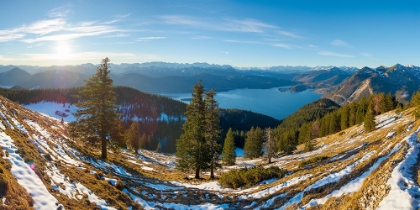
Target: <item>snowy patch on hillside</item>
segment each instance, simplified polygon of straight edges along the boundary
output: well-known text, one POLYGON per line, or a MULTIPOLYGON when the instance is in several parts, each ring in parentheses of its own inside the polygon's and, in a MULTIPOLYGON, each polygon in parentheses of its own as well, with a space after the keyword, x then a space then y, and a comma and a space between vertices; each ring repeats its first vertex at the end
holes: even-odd
POLYGON ((4 149, 2 150, 8 151, 9 155, 10 156, 2 158, 9 160, 12 165, 11 172, 17 180, 20 185, 25 188, 34 200, 34 209, 57 209, 58 205, 57 199, 51 195, 43 183, 36 174, 31 167, 37 167, 35 166, 26 164, 17 152, 16 154, 17 148, 13 143, 13 140, 3 132, 0 132, 0 146, 4 149))
POLYGON ((28 105, 22 104, 23 108, 24 107, 40 113, 43 113, 49 116, 57 119, 60 120, 63 118, 64 121, 67 122, 75 121, 75 117, 71 114, 77 111, 77 107, 73 106, 75 105, 71 105, 68 103, 64 103, 64 107, 62 103, 50 102, 44 101, 42 101, 38 103, 26 104, 28 105), (67 116, 63 115, 65 114, 69 116, 67 116))
POLYGON ((419 209, 420 207, 420 203, 417 199, 420 195, 420 188, 416 183, 414 175, 412 173, 412 168, 417 162, 418 155, 420 150, 420 145, 417 138, 417 135, 420 130, 420 127, 417 131, 411 134, 404 139, 408 144, 410 148, 409 148, 405 157, 393 170, 390 178, 387 183, 392 187, 389 193, 381 202, 378 209, 414 209, 412 208, 419 209))

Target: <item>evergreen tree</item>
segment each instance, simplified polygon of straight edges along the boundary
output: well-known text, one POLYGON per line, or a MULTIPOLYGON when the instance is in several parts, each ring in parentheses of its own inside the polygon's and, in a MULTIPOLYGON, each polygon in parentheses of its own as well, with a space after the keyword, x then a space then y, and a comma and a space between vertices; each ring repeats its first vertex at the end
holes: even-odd
POLYGON ((274 139, 273 131, 270 127, 266 129, 265 130, 265 141, 264 146, 266 151, 268 162, 269 165, 271 163, 271 159, 275 154, 277 152, 275 140, 274 139))
POLYGON ((309 151, 313 150, 313 144, 311 136, 311 124, 307 123, 305 123, 301 128, 301 132, 299 134, 299 143, 303 143, 305 146, 305 151, 309 151))
POLYGON ((349 106, 350 106, 349 115, 349 123, 348 121, 349 127, 350 127, 356 124, 356 117, 357 107, 355 102, 351 102, 349 106))
POLYGON ((161 153, 161 149, 162 151, 161 147, 161 143, 159 142, 156 149, 156 153, 161 153))
POLYGON ((134 152, 136 155, 141 146, 141 139, 139 126, 139 122, 137 121, 133 121, 130 126, 127 133, 126 134, 126 142, 129 147, 134 150, 134 152))
POLYGON ((229 128, 229 129, 224 142, 222 154, 222 161, 224 165, 233 165, 235 164, 236 156, 234 138, 234 136, 231 128, 229 128))
POLYGON ((117 96, 113 89, 113 81, 109 76, 110 70, 108 70, 108 65, 109 59, 105 58, 97 69, 96 74, 92 76, 89 80, 87 80, 85 85, 79 92, 78 98, 79 102, 75 104, 79 109, 73 114, 76 118, 76 128, 78 131, 83 133, 86 140, 92 140, 96 142, 99 140, 101 143, 101 158, 106 159, 107 157, 107 137, 114 122, 118 116, 115 103, 117 96))
POLYGON ((115 148, 113 149, 124 148, 126 147, 126 142, 124 137, 125 129, 124 131, 123 121, 120 119, 116 120, 115 120, 112 127, 111 126, 110 135, 112 140, 111 145, 115 148))
POLYGON ((194 87, 190 104, 188 104, 186 112, 186 119, 183 125, 183 134, 181 134, 180 139, 176 143, 176 156, 178 157, 178 161, 177 166, 180 170, 185 171, 192 169, 196 170, 195 171, 195 178, 200 178, 200 170, 207 169, 210 167, 209 164, 211 160, 211 155, 209 147, 206 143, 205 134, 205 103, 203 99, 204 92, 204 88, 200 80, 194 87))
POLYGON ((420 91, 416 91, 413 95, 411 99, 410 105, 417 108, 414 112, 415 119, 418 119, 420 116, 420 91))
POLYGON ((369 106, 367 111, 366 114, 364 121, 364 125, 365 131, 369 132, 374 130, 376 125, 375 124, 374 118, 374 114, 372 109, 371 106, 369 106))
POLYGON ((341 130, 343 130, 349 127, 349 115, 350 109, 348 105, 341 107, 341 115, 340 124, 341 130))
POLYGON ((211 160, 210 161, 210 178, 214 180, 214 169, 216 166, 217 160, 219 156, 217 153, 220 147, 217 142, 219 140, 221 131, 218 113, 219 111, 218 105, 214 98, 215 94, 215 89, 213 88, 205 94, 205 138, 208 145, 210 149, 211 160))
POLYGON ((282 151, 287 154, 292 154, 292 152, 296 149, 295 136, 295 132, 291 130, 284 132, 281 136, 279 142, 279 150, 282 151))
POLYGON ((257 127, 256 128, 252 127, 251 128, 246 134, 246 136, 244 148, 244 154, 246 158, 257 158, 261 156, 262 154, 262 132, 261 128, 257 127))

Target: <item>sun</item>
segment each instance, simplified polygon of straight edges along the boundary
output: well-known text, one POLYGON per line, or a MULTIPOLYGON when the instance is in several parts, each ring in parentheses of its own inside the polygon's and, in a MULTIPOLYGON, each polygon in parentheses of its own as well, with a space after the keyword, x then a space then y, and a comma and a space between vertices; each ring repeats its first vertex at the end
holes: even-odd
POLYGON ((57 59, 70 59, 71 55, 71 47, 69 43, 67 42, 61 42, 60 44, 59 42, 55 48, 56 52, 56 54, 55 54, 57 59))

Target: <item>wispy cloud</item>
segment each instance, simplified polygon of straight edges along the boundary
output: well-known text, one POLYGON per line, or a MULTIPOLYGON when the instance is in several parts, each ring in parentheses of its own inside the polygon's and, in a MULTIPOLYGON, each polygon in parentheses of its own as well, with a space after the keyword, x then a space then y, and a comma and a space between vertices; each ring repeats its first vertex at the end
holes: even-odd
POLYGON ((68 16, 66 15, 72 11, 69 8, 69 6, 61 6, 63 7, 58 7, 51 10, 50 11, 48 14, 49 17, 54 17, 52 18, 59 17, 63 17, 68 16))
POLYGON ((225 19, 225 22, 219 25, 219 24, 214 25, 215 28, 220 30, 227 31, 246 32, 261 33, 265 31, 265 29, 272 29, 277 27, 257 20, 251 19, 238 20, 232 19, 225 19))
POLYGON ((272 29, 277 28, 276 26, 256 20, 252 19, 233 19, 227 18, 220 20, 200 20, 196 18, 187 16, 175 15, 168 15, 164 16, 160 16, 160 18, 165 24, 176 25, 183 25, 203 28, 213 30, 225 31, 242 32, 262 33, 267 29, 272 29))
POLYGON ((120 18, 126 18, 130 16, 132 14, 130 13, 126 13, 128 14, 119 15, 115 15, 115 17, 120 18))
POLYGON ((145 41, 154 40, 158 40, 167 39, 167 37, 156 37, 153 36, 149 37, 141 37, 136 39, 136 41, 145 41))
POLYGON ((261 42, 251 41, 236 40, 232 40, 231 39, 227 40, 222 40, 225 42, 237 43, 250 44, 262 44, 261 42))
POLYGON ((205 26, 206 24, 206 23, 198 21, 193 18, 185 16, 175 15, 164 15, 166 16, 161 16, 160 19, 163 20, 164 23, 174 25, 181 25, 198 26, 205 26))
POLYGON ((195 37, 190 38, 192 39, 196 39, 200 40, 205 39, 213 39, 211 37, 207 36, 197 36, 195 37))
POLYGON ((128 34, 122 33, 119 33, 115 34, 112 35, 106 36, 108 38, 118 38, 127 37, 130 35, 128 34))
POLYGON ((292 49, 292 47, 290 45, 281 43, 275 43, 277 44, 272 44, 272 46, 277 47, 283 48, 286 49, 292 49))
POLYGON ((305 38, 301 36, 294 33, 282 30, 278 31, 277 32, 281 35, 286 36, 288 37, 300 39, 304 39, 305 38))
POLYGON ((352 47, 351 45, 346 42, 339 39, 334 39, 336 40, 333 40, 330 44, 334 46, 345 47, 352 47))
POLYGON ((355 56, 350 55, 337 53, 328 51, 321 51, 317 53, 320 55, 326 56, 341 57, 348 58, 352 58, 355 56))
POLYGON ((228 51, 222 51, 222 54, 223 52, 226 56, 227 55, 230 53, 228 51))
POLYGON ((363 52, 359 54, 361 55, 368 58, 372 58, 374 56, 371 54, 366 52, 363 52))
POLYGON ((7 35, 6 33, 6 35, 2 35, 0 30, 0 42, 6 42, 11 41, 24 37, 25 35, 21 33, 16 33, 7 35))

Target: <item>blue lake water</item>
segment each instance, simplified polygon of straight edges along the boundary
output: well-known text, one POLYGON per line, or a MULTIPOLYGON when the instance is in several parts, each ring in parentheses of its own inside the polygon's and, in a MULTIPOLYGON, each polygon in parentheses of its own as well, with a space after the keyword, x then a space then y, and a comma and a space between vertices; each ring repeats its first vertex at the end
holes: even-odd
MULTIPOLYGON (((215 97, 216 100, 219 104, 219 108, 230 108, 248 110, 264 114, 280 120, 295 112, 298 109, 304 105, 319 99, 321 98, 322 94, 316 93, 309 90, 297 93, 287 92, 282 92, 278 91, 278 88, 272 88, 270 89, 238 89, 222 92, 218 92, 215 97)), ((191 98, 191 93, 161 93, 161 95, 167 96, 177 100, 188 98, 191 98)), ((183 102, 189 103, 187 100, 183 102)))

